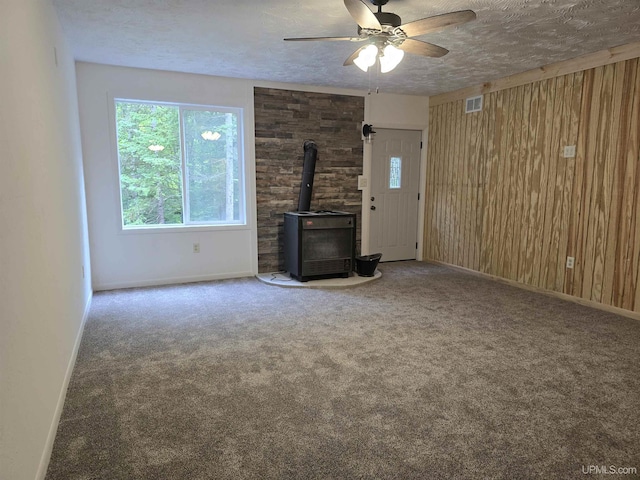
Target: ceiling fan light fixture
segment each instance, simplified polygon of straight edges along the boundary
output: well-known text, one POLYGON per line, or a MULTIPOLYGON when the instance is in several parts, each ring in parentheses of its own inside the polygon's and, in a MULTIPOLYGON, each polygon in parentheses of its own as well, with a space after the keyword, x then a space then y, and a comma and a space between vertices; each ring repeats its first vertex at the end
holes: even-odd
POLYGON ((218 132, 206 131, 201 134, 201 137, 205 140, 212 141, 216 141, 221 138, 221 134, 218 132))
POLYGON ((389 44, 384 47, 381 57, 380 55, 380 65, 381 73, 386 73, 391 71, 397 67, 397 66, 402 60, 404 56, 404 51, 394 46, 394 45, 389 44))
POLYGON ((353 60, 354 64, 363 71, 367 72, 368 68, 374 65, 378 54, 378 46, 371 44, 366 47, 360 51, 358 57, 353 60))
POLYGON ((465 10, 441 14, 416 20, 403 24, 400 16, 390 12, 382 12, 382 6, 387 4, 390 0, 343 0, 344 4, 352 18, 357 24, 357 36, 284 38, 288 41, 336 41, 367 42, 364 46, 354 51, 344 62, 343 66, 349 66, 354 64, 365 73, 379 61, 380 73, 392 72, 403 59, 405 52, 426 57, 439 58, 447 54, 449 50, 434 44, 412 38, 449 27, 454 27, 476 19, 476 14, 471 10, 465 10), (371 2, 377 7, 377 12, 372 11, 367 3, 371 2))

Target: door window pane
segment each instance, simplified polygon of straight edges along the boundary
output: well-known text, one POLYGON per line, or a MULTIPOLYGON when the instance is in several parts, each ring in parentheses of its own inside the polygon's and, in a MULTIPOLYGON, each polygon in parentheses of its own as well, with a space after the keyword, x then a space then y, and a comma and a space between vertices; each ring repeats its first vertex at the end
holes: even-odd
POLYGON ((401 189, 401 177, 402 157, 391 157, 390 160, 389 185, 389 189, 401 189))

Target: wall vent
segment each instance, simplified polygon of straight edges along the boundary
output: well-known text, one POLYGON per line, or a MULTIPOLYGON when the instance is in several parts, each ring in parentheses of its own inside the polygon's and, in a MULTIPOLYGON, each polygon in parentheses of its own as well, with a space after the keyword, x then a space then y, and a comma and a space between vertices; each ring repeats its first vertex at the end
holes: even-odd
POLYGON ((480 111, 482 110, 483 97, 481 94, 480 96, 470 97, 466 99, 465 108, 465 113, 470 113, 480 111))

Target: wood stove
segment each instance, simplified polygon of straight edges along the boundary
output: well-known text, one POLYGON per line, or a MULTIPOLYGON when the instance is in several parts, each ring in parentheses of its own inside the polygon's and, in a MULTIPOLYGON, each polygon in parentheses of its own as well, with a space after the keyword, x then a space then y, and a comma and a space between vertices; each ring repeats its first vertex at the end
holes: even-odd
POLYGON ((355 214, 336 211, 300 211, 284 213, 284 229, 285 267, 292 278, 302 282, 314 279, 342 277, 348 277, 354 265, 356 222, 355 214))
POLYGON ((298 207, 298 211, 284 213, 284 242, 285 268, 293 278, 303 282, 313 279, 340 277, 348 277, 354 265, 356 225, 355 214, 330 210, 310 211, 310 206, 316 162, 318 155, 317 146, 313 140, 306 140, 303 145, 304 153, 304 160, 298 207))

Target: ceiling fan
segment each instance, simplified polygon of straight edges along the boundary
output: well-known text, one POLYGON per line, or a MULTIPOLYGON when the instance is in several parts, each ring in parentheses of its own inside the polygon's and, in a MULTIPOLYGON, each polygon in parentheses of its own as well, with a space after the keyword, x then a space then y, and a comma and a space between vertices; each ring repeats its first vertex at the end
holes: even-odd
POLYGON ((378 10, 374 12, 369 9, 363 0, 344 0, 344 4, 352 17, 358 25, 358 36, 328 37, 285 38, 284 41, 338 41, 367 42, 344 61, 345 66, 354 64, 365 72, 379 60, 381 73, 385 73, 394 69, 401 61, 405 52, 430 57, 441 57, 448 53, 448 49, 429 43, 411 38, 448 27, 463 24, 476 18, 475 12, 468 10, 453 12, 425 18, 404 24, 398 15, 388 12, 382 12, 382 6, 387 4, 389 0, 370 0, 373 5, 377 6, 378 10))

